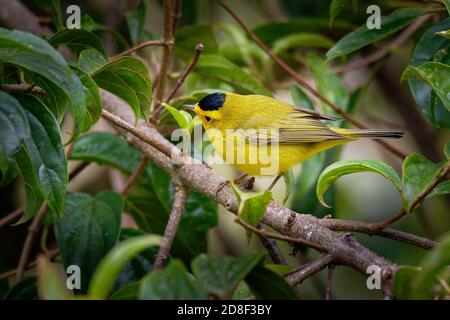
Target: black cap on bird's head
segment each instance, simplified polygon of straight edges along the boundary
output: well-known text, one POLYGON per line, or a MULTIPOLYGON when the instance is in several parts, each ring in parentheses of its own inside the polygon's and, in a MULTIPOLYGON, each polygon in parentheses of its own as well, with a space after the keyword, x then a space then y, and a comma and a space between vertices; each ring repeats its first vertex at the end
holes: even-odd
POLYGON ((222 107, 225 101, 226 97, 225 93, 213 93, 206 96, 198 102, 198 105, 202 111, 210 111, 217 110, 222 107))

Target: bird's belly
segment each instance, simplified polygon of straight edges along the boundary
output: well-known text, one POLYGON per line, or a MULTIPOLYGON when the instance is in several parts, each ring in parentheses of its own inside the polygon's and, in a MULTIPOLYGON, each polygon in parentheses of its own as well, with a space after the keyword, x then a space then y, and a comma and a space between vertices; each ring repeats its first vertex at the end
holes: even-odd
POLYGON ((230 138, 224 139, 220 136, 209 137, 214 147, 215 151, 226 163, 231 165, 243 172, 253 176, 271 176, 286 172, 294 165, 302 162, 314 154, 311 144, 281 145, 277 145, 249 143, 243 140, 235 139, 234 144, 230 138))

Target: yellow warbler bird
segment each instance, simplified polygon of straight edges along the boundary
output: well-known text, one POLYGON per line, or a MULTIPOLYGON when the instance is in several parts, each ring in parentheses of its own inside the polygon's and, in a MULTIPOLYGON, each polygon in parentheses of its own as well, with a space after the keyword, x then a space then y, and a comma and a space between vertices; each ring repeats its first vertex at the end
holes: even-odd
POLYGON ((400 138, 404 134, 399 131, 363 129, 365 130, 339 128, 328 126, 323 120, 338 120, 335 117, 296 107, 269 97, 258 95, 242 95, 226 92, 228 93, 212 93, 202 99, 194 106, 194 110, 199 117, 215 150, 224 160, 246 174, 254 176, 277 175, 268 190, 272 188, 281 176, 294 165, 302 162, 316 154, 332 147, 362 138, 378 139, 383 138, 400 138))

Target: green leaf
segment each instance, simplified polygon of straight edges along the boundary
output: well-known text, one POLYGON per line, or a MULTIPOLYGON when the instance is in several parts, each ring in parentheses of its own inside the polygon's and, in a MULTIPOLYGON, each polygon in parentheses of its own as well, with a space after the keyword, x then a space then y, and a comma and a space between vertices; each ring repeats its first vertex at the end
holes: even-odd
MULTIPOLYGON (((272 198, 272 193, 267 191, 259 192, 245 192, 241 191, 238 187, 231 183, 232 188, 239 201, 238 216, 245 222, 255 227, 258 227, 260 222, 264 215, 268 204, 269 204, 272 198)), ((251 231, 247 231, 247 237, 249 241, 253 233, 251 231)))
POLYGON ((397 190, 401 191, 402 189, 400 179, 392 167, 380 161, 372 160, 341 160, 327 167, 320 175, 317 182, 316 191, 317 198, 324 207, 329 207, 325 202, 323 195, 333 182, 343 175, 360 172, 372 172, 380 174, 393 183, 397 190))
POLYGON ((90 280, 103 256, 116 244, 119 235, 123 202, 121 198, 118 194, 111 192, 101 192, 94 197, 83 193, 69 193, 66 197, 63 217, 55 220, 55 234, 58 246, 60 249, 63 262, 66 268, 70 265, 76 265, 80 267, 82 273, 81 284, 81 291, 85 292, 90 280))
MULTIPOLYGON (((410 65, 417 67, 427 62, 432 61, 440 62, 446 64, 450 64, 450 41, 435 34, 438 32, 450 28, 450 17, 433 26, 428 29, 417 43, 410 60, 410 65)), ((414 78, 409 78, 408 83, 411 93, 417 104, 425 114, 429 121, 438 127, 450 128, 450 118, 448 115, 448 111, 432 89, 428 84, 414 78)))
POLYGON ((42 39, 31 34, 15 30, 12 31, 0 28, 0 62, 5 62, 19 66, 27 71, 34 73, 34 77, 37 78, 37 84, 43 88, 48 95, 56 95, 57 99, 54 100, 54 104, 59 103, 60 107, 55 110, 55 115, 59 120, 64 114, 66 105, 69 101, 75 124, 75 130, 72 137, 73 140, 81 131, 80 127, 84 119, 84 113, 85 99, 82 85, 79 79, 71 70, 60 53, 55 50, 51 45, 42 39))
POLYGON ((434 163, 423 156, 418 154, 409 155, 404 161, 402 170, 403 172, 402 182, 403 194, 405 201, 405 208, 408 212, 415 208, 411 207, 417 197, 431 182, 438 174, 446 164, 445 162, 437 164, 434 163))
POLYGON ((125 18, 130 36, 132 44, 136 45, 143 41, 145 32, 144 28, 145 24, 146 6, 144 1, 141 1, 136 9, 125 12, 125 18))
POLYGON ((429 86, 447 109, 450 113, 450 66, 442 63, 436 62, 428 62, 417 67, 409 65, 405 70, 401 78, 403 80, 408 78, 413 77, 423 82, 429 86))
POLYGON ((118 32, 113 29, 106 26, 98 23, 93 20, 88 14, 84 14, 81 18, 81 25, 82 29, 92 32, 98 32, 96 33, 104 32, 109 34, 116 39, 119 44, 126 48, 130 46, 129 42, 118 32))
POLYGON ((181 28, 177 30, 176 35, 174 49, 175 54, 181 58, 189 61, 192 57, 196 49, 196 44, 202 43, 204 46, 203 54, 213 54, 217 53, 218 47, 213 31, 211 26, 203 25, 196 25, 194 26, 188 26, 181 28))
POLYGON ((411 285, 413 280, 419 272, 420 268, 416 267, 408 266, 401 266, 395 271, 394 282, 395 285, 394 288, 395 299, 410 299, 412 291, 411 285))
POLYGON ((117 277, 125 265, 141 252, 146 249, 153 246, 159 246, 162 239, 159 235, 145 235, 131 238, 121 243, 115 247, 103 258, 95 272, 89 287, 89 295, 95 299, 105 299, 112 289, 117 277))
POLYGON ((417 18, 427 13, 427 9, 407 8, 402 8, 396 10, 387 16, 381 16, 381 29, 368 29, 366 25, 363 26, 341 38, 327 53, 327 62, 341 56, 346 55, 377 41, 381 40, 402 29, 405 27, 417 18))
POLYGON ((89 50, 83 50, 79 55, 78 63, 79 67, 89 74, 92 74, 99 69, 105 64, 107 63, 107 61, 97 50, 91 49, 87 49, 89 50))
POLYGON ((450 16, 450 0, 442 0, 447 9, 447 10, 450 16))
MULTIPOLYGON (((308 66, 312 76, 316 84, 317 90, 321 93, 331 101, 345 110, 347 108, 350 97, 348 92, 343 83, 340 77, 333 72, 329 65, 322 60, 316 53, 312 52, 307 56, 308 62, 308 66)), ((328 105, 323 102, 321 102, 322 109, 328 112, 332 111, 328 105)))
POLYGON ((171 106, 165 103, 161 105, 167 109, 176 121, 179 127, 183 129, 187 129, 191 133, 194 126, 193 120, 191 115, 185 111, 181 110, 178 110, 171 106))
POLYGON ((97 50, 99 52, 106 58, 107 54, 104 48, 100 39, 93 33, 83 29, 62 29, 57 32, 48 40, 50 44, 56 48, 60 45, 66 45, 75 51, 77 55, 84 49, 89 48, 97 50))
POLYGON ((12 161, 14 155, 18 150, 22 142, 31 135, 27 117, 22 107, 18 101, 8 94, 0 90, 0 137, 3 137, 0 141, 0 172, 2 175, 1 184, 7 183, 8 177, 11 173, 12 167, 13 166, 12 161))
POLYGON ((137 300, 139 295, 140 282, 135 281, 137 282, 128 283, 126 286, 122 287, 111 295, 108 299, 111 300, 137 300))
POLYGON ((450 161, 450 141, 448 142, 447 142, 444 149, 444 153, 448 161, 449 159, 450 161))
POLYGON ((293 170, 292 168, 285 173, 283 175, 284 180, 286 187, 285 196, 283 200, 283 205, 286 204, 286 203, 290 196, 293 192, 295 190, 296 180, 293 170))
POLYGON ((427 196, 427 198, 431 198, 431 197, 443 195, 450 194, 450 180, 445 180, 447 181, 442 182, 435 187, 427 196))
POLYGON ((181 262, 173 260, 162 270, 156 270, 152 272, 142 280, 139 297, 143 300, 206 300, 207 296, 198 281, 186 272, 181 262))
POLYGON ((26 277, 21 281, 10 289, 7 293, 3 299, 6 300, 36 300, 38 299, 36 283, 36 278, 32 277, 26 277))
POLYGON ((70 295, 65 282, 65 278, 61 277, 63 273, 56 268, 55 264, 51 263, 45 256, 41 256, 38 258, 37 271, 37 275, 38 293, 40 300, 67 300, 70 295))
POLYGON ((236 258, 226 256, 218 257, 211 257, 204 254, 200 255, 193 260, 191 267, 194 274, 199 280, 207 292, 221 298, 230 298, 240 281, 247 277, 247 276, 265 257, 264 253, 260 252, 236 258))
POLYGON ((273 51, 276 55, 280 55, 284 53, 288 50, 292 48, 300 47, 315 48, 329 48, 333 46, 334 42, 330 39, 320 34, 314 33, 298 32, 300 33, 291 34, 281 38, 274 42, 273 47, 273 51))
POLYGON ((110 61, 94 72, 92 76, 98 86, 118 96, 128 103, 132 109, 137 120, 142 114, 147 120, 150 115, 150 110, 152 95, 152 85, 149 71, 145 64, 138 59, 131 57, 120 57, 120 58, 110 61))
POLYGON ((248 285, 257 298, 261 299, 278 300, 291 300, 297 298, 295 292, 291 286, 287 283, 283 276, 279 275, 275 272, 263 266, 257 266, 246 276, 245 280, 248 285))
POLYGON ((301 87, 297 85, 293 85, 292 87, 291 85, 290 93, 293 100, 295 106, 300 106, 298 107, 306 108, 314 111, 314 107, 313 103, 310 98, 309 98, 301 87))
POLYGON ((436 31, 436 35, 438 35, 445 38, 450 39, 450 29, 448 30, 437 32, 436 31))
POLYGON ((86 99, 86 113, 83 124, 81 129, 83 132, 87 131, 100 119, 102 110, 102 104, 99 89, 97 85, 94 80, 90 77, 88 73, 79 68, 75 66, 71 66, 72 70, 77 74, 83 85, 86 99))
POLYGON ((229 84, 235 88, 235 89, 244 94, 259 94, 267 96, 273 96, 271 92, 268 90, 257 80, 237 66, 228 60, 218 55, 202 54, 195 68, 195 72, 205 77, 209 77, 217 79, 229 84))
POLYGON ((22 147, 15 157, 18 168, 25 185, 27 200, 26 211, 18 223, 23 223, 33 216, 36 211, 42 204, 45 198, 51 210, 61 216, 64 204, 64 196, 66 191, 68 179, 67 172, 67 162, 62 144, 59 125, 53 115, 40 100, 33 96, 29 95, 21 95, 16 97, 25 109, 25 113, 28 119, 31 134, 24 142, 22 147))

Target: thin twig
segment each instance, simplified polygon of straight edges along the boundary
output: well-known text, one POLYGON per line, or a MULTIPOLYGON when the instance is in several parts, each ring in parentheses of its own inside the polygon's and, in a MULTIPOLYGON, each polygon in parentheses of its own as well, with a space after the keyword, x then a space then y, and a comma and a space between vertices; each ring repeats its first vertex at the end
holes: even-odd
MULTIPOLYGON (((185 81, 188 75, 190 74, 197 63, 200 56, 204 48, 204 44, 200 43, 196 45, 196 49, 192 59, 188 66, 186 68, 178 79, 174 87, 168 96, 165 100, 166 104, 167 103, 174 97, 178 90, 185 81)), ((159 118, 159 115, 162 110, 162 105, 159 105, 156 109, 154 113, 155 118, 159 118)))
POLYGON ((387 228, 382 230, 374 231, 373 223, 360 221, 356 221, 336 219, 321 219, 320 223, 330 229, 336 231, 343 231, 358 232, 370 235, 376 235, 382 237, 391 239, 403 242, 422 248, 426 250, 430 250, 436 247, 438 243, 432 240, 412 234, 403 231, 387 228))
MULTIPOLYGON (((163 101, 166 85, 166 80, 170 62, 172 49, 172 45, 168 45, 163 47, 163 55, 162 59, 161 66, 158 78, 158 83, 153 101, 153 112, 155 112, 163 101)), ((173 27, 172 6, 172 0, 163 0, 164 22, 164 26, 163 41, 169 43, 173 43, 174 39, 173 27)), ((155 122, 159 121, 157 117, 153 117, 155 122)))
POLYGON ((114 60, 115 59, 123 56, 128 55, 141 49, 146 47, 153 46, 163 46, 165 47, 170 46, 174 43, 173 42, 161 40, 151 40, 142 43, 124 51, 110 58, 110 60, 114 60))
POLYGON ((170 250, 181 220, 187 196, 187 189, 182 186, 176 186, 175 191, 174 200, 168 222, 167 223, 162 242, 155 259, 153 266, 155 268, 162 268, 165 262, 168 257, 170 250))
POLYGON ((122 196, 127 194, 129 190, 132 186, 137 180, 139 178, 146 167, 148 161, 145 156, 141 156, 141 157, 138 164, 136 168, 132 174, 127 181, 124 187, 120 192, 122 196))
MULTIPOLYGON (((17 272, 17 268, 16 268, 0 274, 0 281, 14 276, 17 272)), ((52 249, 54 250, 49 250, 45 255, 50 259, 58 255, 59 253, 59 249, 52 249)), ((37 264, 37 259, 31 262, 26 266, 26 270, 30 269, 36 266, 37 264)))
MULTIPOLYGON (((261 41, 255 33, 249 29, 230 7, 222 1, 218 2, 238 23, 246 32, 253 41, 276 63, 283 69, 301 86, 328 105, 336 112, 340 114, 343 118, 356 127, 362 129, 368 129, 365 125, 350 115, 315 89, 298 75, 296 71, 294 70, 281 59, 273 53, 271 49, 261 41)), ((407 156, 396 148, 382 140, 375 139, 375 141, 382 145, 382 146, 393 154, 403 159, 407 156)))
POLYGON ((325 252, 327 251, 325 247, 321 246, 309 241, 299 238, 295 238, 287 236, 280 234, 271 233, 261 229, 259 229, 245 222, 241 219, 238 216, 235 220, 235 222, 239 224, 244 227, 244 228, 257 234, 263 237, 268 238, 276 239, 280 240, 299 244, 307 246, 312 248, 320 252, 325 252))
POLYGON ((178 27, 179 21, 182 15, 182 7, 181 0, 175 0, 174 3, 173 11, 172 16, 172 28, 173 38, 175 38, 175 34, 178 27))
POLYGON ((318 259, 308 263, 302 266, 298 269, 291 272, 285 275, 287 282, 292 286, 296 286, 301 283, 306 279, 325 268, 329 264, 333 263, 334 259, 331 254, 326 254, 318 259))
POLYGON ((329 263, 328 268, 327 285, 325 293, 325 300, 331 300, 332 288, 333 278, 333 274, 335 266, 336 265, 330 264, 329 263))
MULTIPOLYGON (((436 176, 427 186, 415 199, 412 203, 409 211, 410 212, 427 197, 429 193, 431 193, 436 186, 445 178, 450 171, 450 160, 440 171, 436 176)), ((374 230, 378 231, 379 230, 383 230, 397 221, 408 213, 403 207, 399 212, 384 221, 374 224, 374 230)))
POLYGON ((0 88, 5 91, 15 93, 31 93, 40 95, 44 95, 45 91, 41 88, 31 84, 1 84, 0 88))
MULTIPOLYGON (((262 244, 268 252, 271 258, 273 263, 283 265, 287 265, 287 262, 275 240, 271 238, 263 237, 262 235, 258 235, 262 244)), ((261 224, 261 230, 264 230, 264 228, 261 224)))
POLYGON ((430 13, 419 18, 408 26, 405 30, 401 33, 386 46, 365 57, 357 59, 351 62, 346 65, 337 67, 332 70, 338 73, 344 73, 356 69, 363 67, 383 58, 385 56, 394 48, 398 47, 404 44, 415 32, 419 28, 429 19, 433 16, 430 13))
POLYGON ((23 214, 24 210, 24 206, 20 206, 10 213, 6 215, 1 219, 0 220, 0 229, 3 227, 10 225, 10 224, 19 219, 19 217, 23 214))

